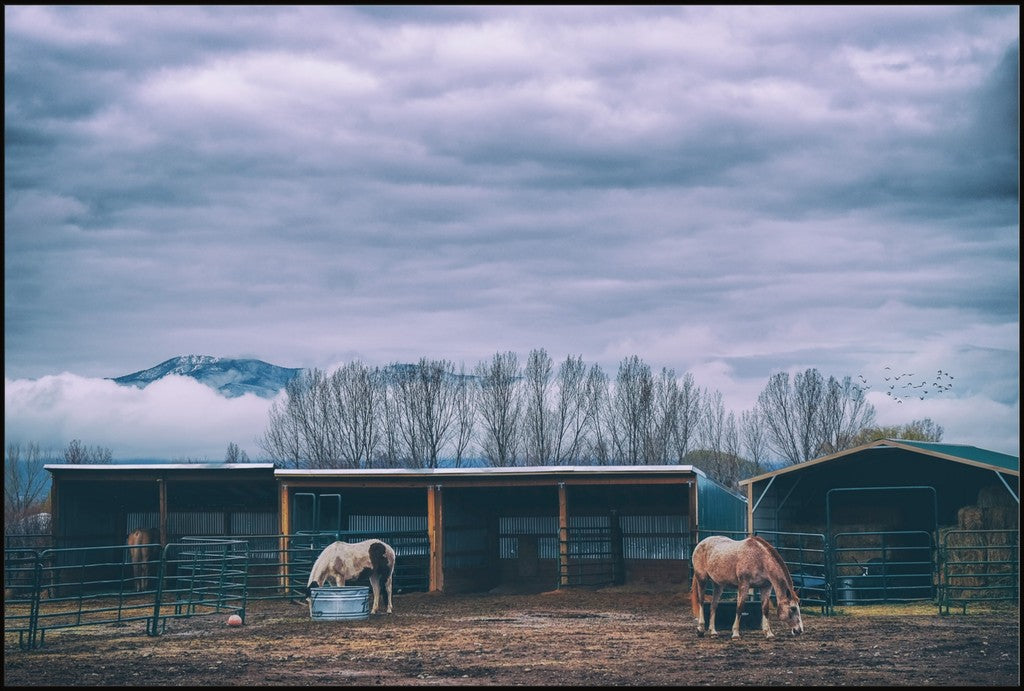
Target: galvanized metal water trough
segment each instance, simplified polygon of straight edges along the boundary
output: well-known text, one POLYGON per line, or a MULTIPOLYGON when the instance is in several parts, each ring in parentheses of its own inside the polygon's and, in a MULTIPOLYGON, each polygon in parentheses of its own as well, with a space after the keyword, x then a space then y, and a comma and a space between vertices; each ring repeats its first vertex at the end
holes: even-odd
POLYGON ((346 586, 342 587, 313 587, 310 592, 311 612, 311 618, 316 621, 327 620, 358 620, 368 618, 371 604, 371 594, 369 586, 346 586))

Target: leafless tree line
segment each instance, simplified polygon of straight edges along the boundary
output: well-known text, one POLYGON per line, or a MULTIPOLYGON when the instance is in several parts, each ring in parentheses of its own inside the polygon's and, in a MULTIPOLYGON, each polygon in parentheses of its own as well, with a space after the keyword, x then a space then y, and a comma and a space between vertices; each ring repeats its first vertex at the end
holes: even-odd
MULTIPOLYGON (((572 355, 557 365, 544 349, 532 350, 522 365, 514 352, 497 353, 468 372, 446 360, 421 359, 418 363, 371 367, 355 360, 329 374, 317 369, 307 370, 286 387, 286 396, 272 404, 268 425, 258 444, 271 459, 288 468, 431 468, 482 464, 494 467, 550 465, 637 465, 694 464, 727 487, 777 465, 798 463, 862 443, 874 424, 874 409, 848 377, 838 380, 810 368, 791 377, 785 372, 772 375, 753 408, 738 415, 726 409, 720 392, 697 387, 691 374, 664 368, 657 372, 636 355, 622 360, 613 381, 599 366, 572 355)), ((941 439, 942 429, 928 420, 912 423, 934 440, 941 439)))
MULTIPOLYGON (((725 486, 736 488, 738 481, 781 465, 795 464, 887 437, 941 442, 944 429, 927 418, 902 425, 876 427, 873 409, 850 379, 824 378, 816 369, 772 375, 753 407, 737 416, 725 408, 721 393, 698 387, 689 373, 680 376, 666 367, 656 373, 636 355, 622 360, 613 383, 597 364, 588 366, 580 356, 569 356, 557 366, 543 349, 531 351, 522 367, 513 352, 498 353, 467 372, 448 361, 421 359, 418 363, 371 367, 354 361, 331 373, 310 369, 287 385, 286 396, 272 404, 268 424, 258 443, 270 460, 289 468, 430 468, 484 464, 491 466, 692 464, 725 486)), ((38 443, 7 442, 4 467, 5 533, 33 528, 29 524, 47 510, 49 479, 44 463, 113 463, 112 450, 74 439, 61 452, 43 451, 38 443)), ((248 456, 231 441, 224 462, 248 462, 248 456)))

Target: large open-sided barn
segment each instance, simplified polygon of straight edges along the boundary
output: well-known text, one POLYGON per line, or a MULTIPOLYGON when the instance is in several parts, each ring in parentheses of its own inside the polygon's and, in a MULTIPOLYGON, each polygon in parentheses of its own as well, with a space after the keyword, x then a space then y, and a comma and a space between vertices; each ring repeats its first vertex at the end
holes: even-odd
POLYGON ((931 599, 942 576, 935 573, 936 563, 963 582, 979 570, 949 571, 959 563, 981 563, 990 572, 1004 567, 1014 575, 1012 592, 1015 597, 1019 535, 1019 457, 965 445, 897 440, 879 441, 741 481, 748 500, 748 527, 786 546, 787 561, 805 566, 809 577, 826 577, 835 587, 835 599, 842 605, 859 596, 851 588, 859 583, 874 583, 870 599, 931 599))
POLYGON ((149 525, 159 527, 164 544, 191 536, 227 536, 248 538, 272 555, 275 542, 336 534, 363 534, 393 539, 411 589, 419 571, 421 587, 450 592, 489 590, 504 586, 521 588, 654 580, 687 583, 689 554, 696 538, 710 532, 743 533, 747 508, 743 498, 723 488, 693 466, 594 466, 432 469, 316 470, 274 469, 272 464, 244 464, 51 465, 53 530, 56 544, 61 547, 121 544, 131 529, 149 525))
POLYGON ((900 440, 879 441, 740 481, 748 500, 748 524, 756 531, 811 532, 833 533, 853 526, 887 530, 925 530, 934 532, 941 527, 957 525, 960 509, 986 502, 1007 510, 998 512, 1000 524, 1010 520, 1015 527, 1019 497, 1019 458, 973 446, 900 440))

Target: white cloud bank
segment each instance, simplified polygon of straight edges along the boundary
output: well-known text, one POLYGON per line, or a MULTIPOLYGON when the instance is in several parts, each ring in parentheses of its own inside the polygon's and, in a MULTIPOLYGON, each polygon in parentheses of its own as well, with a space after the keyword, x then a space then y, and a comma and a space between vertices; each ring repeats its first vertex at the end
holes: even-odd
POLYGON ((249 394, 234 398, 225 398, 209 387, 187 377, 168 376, 142 389, 119 385, 109 380, 86 378, 67 373, 33 380, 5 380, 5 443, 38 443, 44 451, 51 450, 58 456, 72 439, 77 439, 89 447, 99 446, 110 449, 115 460, 157 459, 171 461, 223 461, 229 444, 233 442, 253 460, 263 457, 256 441, 265 430, 271 401, 249 394))

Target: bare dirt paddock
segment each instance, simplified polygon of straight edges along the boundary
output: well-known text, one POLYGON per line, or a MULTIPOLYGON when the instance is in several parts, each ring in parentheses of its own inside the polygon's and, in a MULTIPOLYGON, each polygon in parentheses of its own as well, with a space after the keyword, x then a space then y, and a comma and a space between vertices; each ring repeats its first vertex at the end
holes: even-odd
POLYGON ((245 626, 228 628, 225 614, 170 621, 165 634, 149 638, 141 623, 49 632, 43 648, 24 652, 6 640, 4 663, 4 686, 354 686, 385 685, 684 686, 715 685, 1016 686, 1019 681, 1020 626, 1017 609, 997 613, 939 616, 934 605, 884 615, 853 607, 830 618, 806 611, 804 636, 781 635, 768 641, 757 631, 744 631, 740 640, 725 636, 697 638, 685 592, 654 592, 623 588, 557 590, 540 594, 456 595, 417 593, 396 596, 394 614, 353 621, 311 621, 306 607, 286 602, 250 602, 245 626))

